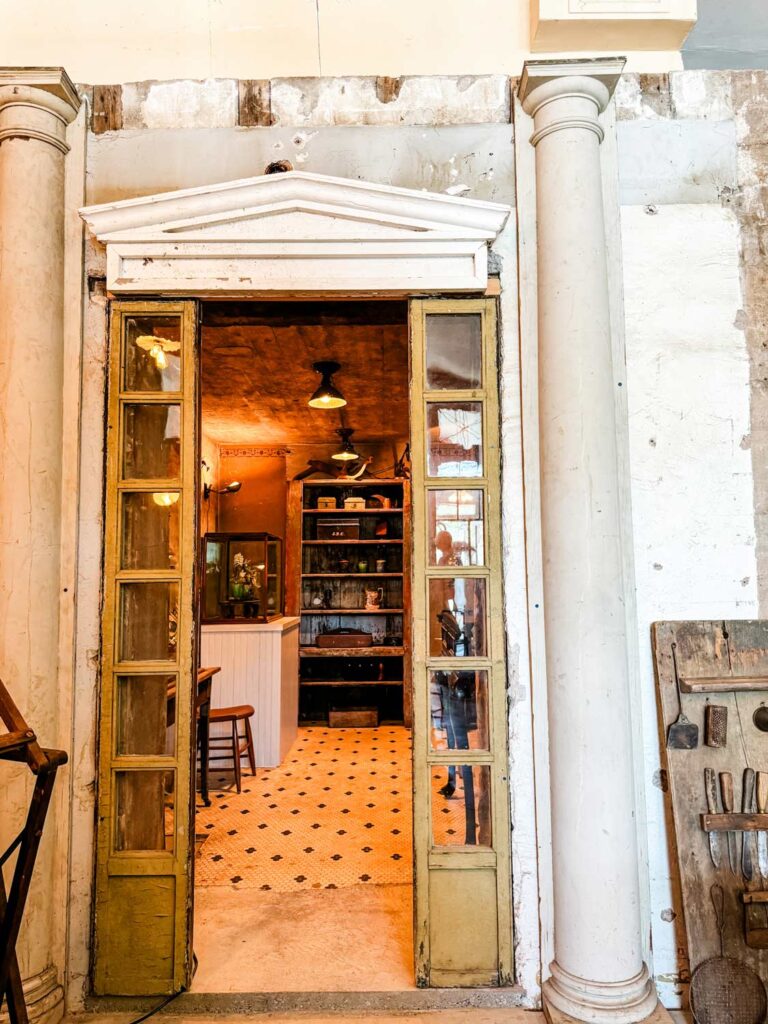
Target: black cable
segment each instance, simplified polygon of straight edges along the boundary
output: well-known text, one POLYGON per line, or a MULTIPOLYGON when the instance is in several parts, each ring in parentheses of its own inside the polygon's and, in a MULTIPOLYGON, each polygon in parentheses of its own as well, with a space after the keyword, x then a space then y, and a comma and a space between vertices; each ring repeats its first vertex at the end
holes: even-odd
POLYGON ((168 996, 155 1007, 143 1015, 128 1023, 130 1024, 141 1024, 166 1006, 180 995, 186 990, 182 989, 168 996))

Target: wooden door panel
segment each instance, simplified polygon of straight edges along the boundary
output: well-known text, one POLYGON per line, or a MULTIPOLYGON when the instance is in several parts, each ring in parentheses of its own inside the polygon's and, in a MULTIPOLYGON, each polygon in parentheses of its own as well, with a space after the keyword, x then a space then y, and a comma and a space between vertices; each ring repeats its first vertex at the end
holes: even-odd
POLYGON ((167 995, 189 985, 191 968, 190 941, 194 757, 193 680, 195 664, 194 572, 198 467, 196 376, 197 304, 190 302, 121 302, 111 304, 108 382, 106 485, 98 798, 98 832, 92 987, 97 995, 167 995))

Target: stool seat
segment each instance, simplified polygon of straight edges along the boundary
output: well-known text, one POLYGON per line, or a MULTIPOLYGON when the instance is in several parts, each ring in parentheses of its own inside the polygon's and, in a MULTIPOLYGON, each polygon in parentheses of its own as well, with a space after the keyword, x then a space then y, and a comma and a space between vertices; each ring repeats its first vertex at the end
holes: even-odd
POLYGON ((211 722, 229 722, 251 717, 254 713, 254 708, 249 705, 242 705, 224 708, 211 709, 210 714, 210 718, 211 722))
POLYGON ((241 757, 247 755, 252 775, 256 775, 254 744, 249 720, 254 713, 254 708, 248 704, 224 708, 210 708, 210 724, 227 723, 231 724, 231 735, 211 736, 209 740, 210 751, 209 762, 227 760, 232 760, 237 792, 241 793, 241 757), (238 725, 242 721, 244 728, 244 735, 239 735, 238 725))

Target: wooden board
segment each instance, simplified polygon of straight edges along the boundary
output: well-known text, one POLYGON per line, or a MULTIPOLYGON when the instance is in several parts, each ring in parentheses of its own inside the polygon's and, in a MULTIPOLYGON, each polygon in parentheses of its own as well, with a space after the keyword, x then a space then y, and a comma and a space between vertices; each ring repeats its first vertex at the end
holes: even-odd
MULTIPOLYGON (((732 773, 734 782, 734 811, 740 812, 744 768, 768 771, 768 745, 765 735, 752 724, 754 711, 768 700, 768 693, 745 688, 712 692, 693 689, 697 680, 730 677, 744 678, 768 675, 768 621, 694 621, 654 623, 653 638, 662 758, 666 763, 669 796, 674 823, 674 842, 679 868, 690 971, 705 959, 720 954, 720 945, 710 893, 713 883, 722 885, 725 897, 724 952, 749 964, 768 984, 768 950, 749 948, 745 940, 745 912, 741 893, 768 890, 768 880, 761 880, 756 864, 754 881, 746 882, 741 876, 741 833, 737 833, 737 878, 729 871, 727 837, 721 832, 722 860, 719 871, 712 864, 708 836, 701 825, 708 820, 704 775, 705 768, 732 773), (680 676, 688 681, 694 691, 681 694, 684 714, 699 727, 699 745, 690 751, 666 748, 667 727, 678 717, 678 699, 675 691, 671 643, 675 642, 680 676), (728 708, 727 746, 719 748, 705 746, 704 713, 708 702, 728 708)), ((755 906, 751 913, 766 914, 763 907, 755 906)), ((718 791, 718 811, 723 810, 718 791)))

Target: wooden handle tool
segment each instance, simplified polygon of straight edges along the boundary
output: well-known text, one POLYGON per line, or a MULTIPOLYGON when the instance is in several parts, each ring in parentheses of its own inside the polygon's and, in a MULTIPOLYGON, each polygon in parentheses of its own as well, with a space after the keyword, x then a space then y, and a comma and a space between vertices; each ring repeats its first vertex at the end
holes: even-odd
MULTIPOLYGON (((732 813, 734 805, 734 796, 733 777, 730 772, 720 772, 719 776, 720 790, 724 813, 732 813)), ((733 874, 737 875, 736 835, 732 832, 727 832, 727 838, 730 868, 733 874)))
MULTIPOLYGON (((768 773, 759 771, 756 780, 756 800, 758 813, 765 813, 768 808, 768 773)), ((757 839, 758 849, 758 868, 763 879, 768 879, 768 832, 763 830, 758 833, 757 839)))

